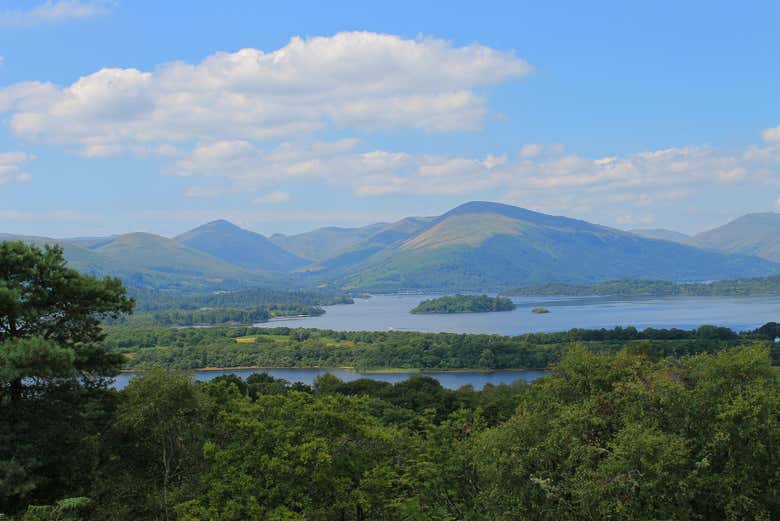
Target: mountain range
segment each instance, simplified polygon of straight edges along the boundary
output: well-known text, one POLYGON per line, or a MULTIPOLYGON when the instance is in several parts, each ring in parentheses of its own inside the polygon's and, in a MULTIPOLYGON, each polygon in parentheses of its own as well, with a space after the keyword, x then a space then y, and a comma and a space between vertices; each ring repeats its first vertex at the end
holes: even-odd
POLYGON ((325 286, 364 291, 498 289, 532 283, 555 282, 580 283, 629 278, 686 282, 751 277, 780 274, 780 239, 774 231, 780 224, 780 214, 752 214, 694 237, 666 230, 641 230, 623 231, 571 218, 548 215, 508 205, 489 202, 469 202, 436 217, 409 217, 393 223, 379 223, 357 228, 326 227, 300 234, 266 237, 223 220, 210 222, 171 239, 143 232, 106 237, 63 239, 9 235, 0 235, 0 240, 20 239, 36 244, 61 244, 69 263, 83 272, 121 276, 129 286, 186 291, 241 288, 263 285, 325 286))
POLYGON ((633 230, 634 233, 644 237, 662 239, 706 249, 724 252, 756 256, 774 262, 780 262, 780 213, 750 213, 717 228, 691 236, 676 232, 662 229, 644 230, 633 230))

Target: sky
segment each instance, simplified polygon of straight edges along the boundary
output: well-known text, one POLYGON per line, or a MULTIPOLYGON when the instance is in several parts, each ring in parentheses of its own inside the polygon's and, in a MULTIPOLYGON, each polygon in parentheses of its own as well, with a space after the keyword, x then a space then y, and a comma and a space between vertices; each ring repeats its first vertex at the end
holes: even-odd
POLYGON ((0 0, 0 233, 69 237, 145 231, 171 236, 219 217, 264 234, 301 232, 325 225, 354 226, 418 215, 437 215, 468 200, 492 200, 620 228, 667 228, 691 234, 715 227, 746 213, 780 211, 780 41, 780 3, 774 1, 514 2, 311 2, 92 0, 0 0))

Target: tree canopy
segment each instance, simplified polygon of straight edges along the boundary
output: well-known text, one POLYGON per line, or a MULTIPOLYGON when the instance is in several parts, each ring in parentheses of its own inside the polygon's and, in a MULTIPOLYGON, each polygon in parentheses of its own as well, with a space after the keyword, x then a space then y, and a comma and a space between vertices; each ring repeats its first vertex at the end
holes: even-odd
POLYGON ((25 379, 42 379, 70 377, 80 374, 112 374, 119 366, 121 359, 98 345, 104 338, 101 320, 107 317, 116 317, 132 311, 133 300, 128 297, 120 279, 106 277, 101 279, 80 273, 67 267, 61 248, 57 246, 41 248, 21 242, 2 242, 0 246, 0 394, 0 400, 8 391, 15 399, 20 397, 25 379))

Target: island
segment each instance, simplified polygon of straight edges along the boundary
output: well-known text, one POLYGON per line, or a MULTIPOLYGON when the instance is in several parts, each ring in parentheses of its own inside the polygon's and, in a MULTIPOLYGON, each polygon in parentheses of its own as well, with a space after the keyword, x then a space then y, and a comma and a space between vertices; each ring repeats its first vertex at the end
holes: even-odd
POLYGON ((458 294, 456 295, 444 296, 423 301, 410 311, 414 314, 440 314, 463 313, 474 313, 508 311, 513 311, 516 307, 513 301, 506 297, 490 297, 486 295, 464 295, 458 294))
POLYGON ((550 313, 549 309, 542 307, 536 307, 532 309, 531 312, 537 314, 545 314, 550 313))

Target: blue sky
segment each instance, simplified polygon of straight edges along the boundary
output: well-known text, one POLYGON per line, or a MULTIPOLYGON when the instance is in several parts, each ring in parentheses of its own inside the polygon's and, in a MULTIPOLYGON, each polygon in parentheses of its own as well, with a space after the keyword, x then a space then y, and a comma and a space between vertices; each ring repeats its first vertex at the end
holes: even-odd
POLYGON ((225 218, 262 233, 302 231, 324 225, 360 225, 412 215, 433 215, 472 199, 495 200, 621 228, 662 227, 695 233, 749 212, 780 210, 780 68, 777 64, 780 5, 776 2, 429 2, 284 2, 20 1, 1 0, 0 17, 0 232, 61 236, 92 235, 140 230, 172 235, 212 219, 225 218))

